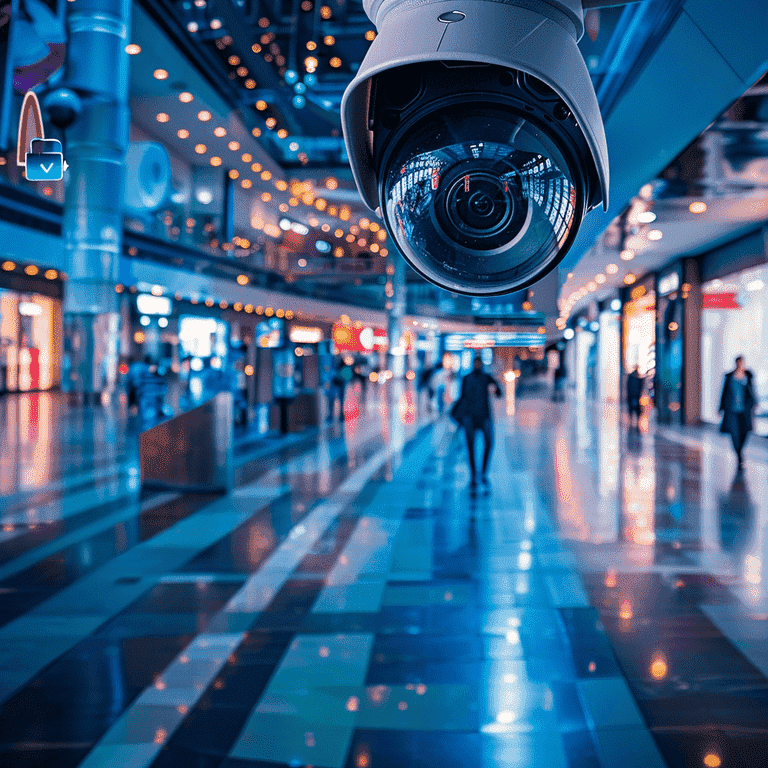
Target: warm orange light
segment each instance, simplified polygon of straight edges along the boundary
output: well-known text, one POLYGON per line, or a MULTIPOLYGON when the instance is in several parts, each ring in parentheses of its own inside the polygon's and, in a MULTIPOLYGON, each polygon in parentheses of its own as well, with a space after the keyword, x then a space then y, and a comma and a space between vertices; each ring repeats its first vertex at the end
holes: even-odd
POLYGON ((205 122, 210 121, 212 117, 211 113, 206 110, 201 110, 197 116, 200 121, 205 122))
POLYGON ((156 116, 156 120, 161 123, 167 123, 170 119, 169 115, 166 113, 158 113, 156 116))
POLYGON ((331 67, 335 68, 339 68, 342 64, 342 60, 338 57, 332 57, 329 62, 331 67))
POLYGON ((50 269, 45 272, 45 277, 50 280, 54 280, 58 277, 58 273, 55 269, 50 269))
POLYGON ((325 5, 321 7, 320 16, 325 20, 331 19, 332 14, 332 10, 330 6, 325 5))
POLYGON ((620 252, 620 258, 623 260, 628 261, 633 259, 635 255, 634 251, 629 249, 625 249, 620 252))
POLYGON ((39 273, 39 269, 37 266, 33 265, 28 265, 24 270, 25 273, 30 276, 35 276, 39 273))
POLYGON ((181 139, 185 139, 189 137, 189 131, 185 129, 179 129, 177 132, 177 136, 181 139))
POLYGON ((657 680, 662 680, 667 676, 668 668, 666 658, 663 653, 659 652, 654 655, 650 665, 650 672, 653 678, 657 680))
POLYGON ((179 100, 183 103, 190 103, 194 99, 193 95, 189 92, 184 91, 179 94, 179 100))
POLYGON ((323 41, 326 46, 330 46, 334 45, 336 41, 334 36, 330 35, 326 35, 323 39, 323 41))
POLYGON ((228 143, 228 148, 232 151, 236 151, 240 149, 240 145, 238 141, 233 140, 228 143))
POLYGON ((154 78, 159 80, 163 80, 168 79, 169 75, 167 71, 163 69, 156 69, 153 74, 154 78))
POLYGON ((205 154, 207 151, 207 146, 203 144, 197 144, 195 147, 195 152, 198 154, 205 154))
POLYGON ((251 188, 252 184, 251 180, 247 179, 242 179, 241 184, 242 188, 247 189, 251 188))
POLYGON ((134 342, 138 344, 143 344, 146 338, 144 332, 141 331, 137 331, 134 335, 134 342))
POLYGON ((630 273, 631 274, 627 274, 624 278, 624 283, 628 285, 629 285, 633 284, 636 280, 636 276, 635 275, 630 273))
POLYGON ((239 285, 243 286, 248 284, 249 282, 249 277, 243 274, 241 274, 237 276, 236 280, 239 285))
POLYGON ((272 176, 271 172, 264 170, 261 174, 261 179, 265 181, 269 181, 272 177, 272 176))
POLYGON ((721 765, 721 758, 717 754, 713 753, 709 753, 703 758, 704 765, 708 768, 719 768, 721 765))
POLYGON ((212 156, 210 159, 210 164, 215 167, 219 167, 222 163, 222 159, 220 157, 216 156, 212 156))
POLYGON ((619 615, 622 620, 628 620, 632 619, 633 615, 633 611, 632 606, 630 602, 625 600, 621 604, 619 615))
POLYGON ((274 314, 274 310, 272 307, 268 307, 264 310, 264 314, 269 317, 270 317, 274 314))
POLYGON ((610 588, 614 588, 617 583, 617 575, 615 569, 609 569, 606 574, 605 583, 606 587, 610 588))
POLYGON ((270 117, 265 120, 266 125, 269 129, 273 129, 277 123, 276 119, 274 117, 270 117))
POLYGON ((254 309, 253 305, 251 304, 246 304, 244 308, 246 313, 253 313, 254 309))
POLYGON ((701 201, 694 201, 689 206, 689 210, 691 213, 698 214, 704 213, 707 209, 707 204, 701 201))
POLYGON ((367 30, 365 34, 365 39, 369 41, 373 41, 374 40, 376 36, 376 32, 373 30, 367 30))
POLYGON ((135 44, 130 44, 125 47, 126 53, 130 55, 136 55, 140 53, 142 49, 139 45, 135 44))
POLYGON ((244 369, 244 373, 248 376, 252 376, 254 373, 254 367, 251 365, 246 365, 244 369))
POLYGON ((234 180, 238 178, 239 177, 239 173, 240 172, 235 169, 233 169, 228 172, 229 178, 234 180))

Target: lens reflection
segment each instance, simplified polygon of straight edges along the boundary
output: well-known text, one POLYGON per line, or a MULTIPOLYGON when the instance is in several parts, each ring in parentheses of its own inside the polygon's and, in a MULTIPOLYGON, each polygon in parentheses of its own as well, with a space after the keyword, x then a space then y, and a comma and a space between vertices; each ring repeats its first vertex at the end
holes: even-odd
POLYGON ((383 187, 386 217, 400 249, 414 268, 430 280, 453 291, 472 294, 503 293, 530 283, 547 271, 563 256, 562 249, 579 217, 577 191, 562 153, 538 128, 524 118, 490 109, 468 110, 469 116, 458 120, 446 110, 437 113, 417 127, 391 156, 383 187), (455 141, 459 136, 486 135, 487 141, 455 141))

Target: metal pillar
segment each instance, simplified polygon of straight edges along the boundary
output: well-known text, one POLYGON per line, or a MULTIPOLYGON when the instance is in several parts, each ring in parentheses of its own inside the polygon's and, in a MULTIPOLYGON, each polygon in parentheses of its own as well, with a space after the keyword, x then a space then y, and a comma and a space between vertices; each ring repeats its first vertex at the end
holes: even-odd
POLYGON ((393 260, 394 272, 391 277, 391 281, 393 292, 391 300, 391 307, 388 313, 388 336, 389 342, 388 367, 393 373, 395 378, 401 378, 405 372, 406 351, 400 347, 402 332, 402 319, 406 310, 406 263, 402 257, 397 256, 393 260))
POLYGON ((63 389, 86 400, 94 400, 113 388, 116 381, 120 315, 114 287, 117 282, 121 247, 124 171, 129 129, 128 91, 129 75, 126 48, 130 26, 130 0, 78 0, 67 8, 68 41, 65 84, 81 96, 84 108, 67 132, 66 159, 70 166, 64 206, 63 238, 68 261, 64 303, 65 363, 63 389))

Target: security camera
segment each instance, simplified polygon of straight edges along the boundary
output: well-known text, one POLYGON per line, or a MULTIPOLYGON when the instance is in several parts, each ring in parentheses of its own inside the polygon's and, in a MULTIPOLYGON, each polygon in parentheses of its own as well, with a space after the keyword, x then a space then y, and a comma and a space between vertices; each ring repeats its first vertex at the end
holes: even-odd
POLYGON ((77 93, 70 89, 61 87, 47 92, 43 98, 43 106, 48 113, 50 121, 56 126, 61 129, 68 128, 78 118, 82 111, 83 105, 81 100, 77 93))
POLYGON ((342 101, 341 116, 352 172, 364 202, 382 215, 387 230, 410 265, 425 278, 449 291, 470 295, 502 294, 529 286, 555 268, 570 248, 584 215, 602 202, 607 208, 608 160, 603 126, 593 86, 577 44, 583 32, 583 11, 580 0, 364 0, 365 11, 379 31, 342 101))

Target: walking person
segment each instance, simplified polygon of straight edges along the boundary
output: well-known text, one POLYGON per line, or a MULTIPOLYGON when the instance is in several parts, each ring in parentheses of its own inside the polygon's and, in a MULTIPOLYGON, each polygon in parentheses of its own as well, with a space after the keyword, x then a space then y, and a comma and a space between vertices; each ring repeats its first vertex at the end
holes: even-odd
POLYGON ((630 426, 639 427, 639 423, 642 411, 641 402, 644 384, 644 379, 639 373, 638 367, 635 365, 628 375, 627 380, 627 397, 630 419, 630 426))
POLYGON ((738 356, 735 361, 736 368, 725 375, 719 410, 724 413, 720 431, 731 435, 733 445, 737 455, 739 469, 743 468, 743 460, 742 451, 748 435, 752 428, 752 412, 756 402, 753 387, 753 373, 746 369, 743 356, 738 356))
POLYGON ((489 387, 494 386, 496 397, 501 397, 502 390, 495 378, 483 370, 483 364, 479 355, 474 358, 473 370, 463 378, 460 396, 454 416, 464 427, 467 441, 471 476, 470 489, 477 489, 477 473, 475 455, 475 438, 478 431, 482 431, 484 438, 484 449, 481 479, 483 485, 488 485, 487 471, 493 444, 493 426, 489 401, 489 387))

